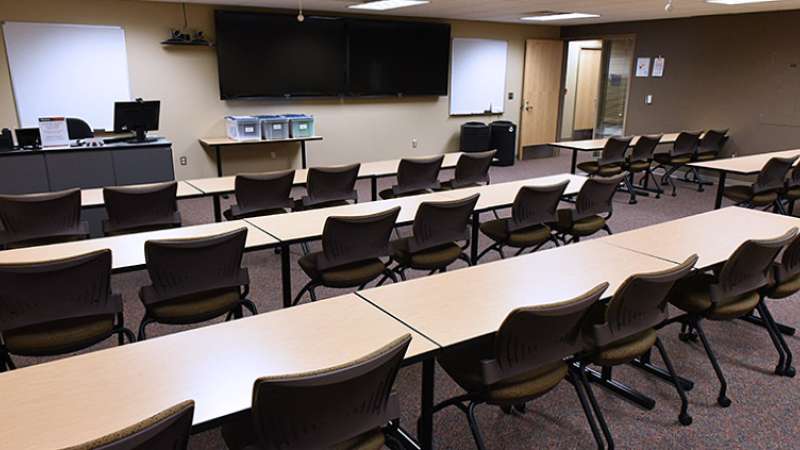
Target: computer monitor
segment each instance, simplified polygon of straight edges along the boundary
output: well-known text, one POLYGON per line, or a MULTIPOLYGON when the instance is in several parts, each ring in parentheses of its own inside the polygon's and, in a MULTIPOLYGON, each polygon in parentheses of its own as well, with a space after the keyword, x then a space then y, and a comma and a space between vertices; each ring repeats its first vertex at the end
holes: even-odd
POLYGON ((15 130, 16 140, 17 138, 17 144, 20 148, 27 149, 37 149, 41 148, 41 141, 40 132, 39 128, 20 128, 15 130))
POLYGON ((132 132, 136 135, 132 142, 146 142, 153 139, 146 139, 146 131, 158 130, 159 125, 160 101, 144 101, 137 99, 136 101, 128 102, 116 102, 114 112, 114 133, 132 132))

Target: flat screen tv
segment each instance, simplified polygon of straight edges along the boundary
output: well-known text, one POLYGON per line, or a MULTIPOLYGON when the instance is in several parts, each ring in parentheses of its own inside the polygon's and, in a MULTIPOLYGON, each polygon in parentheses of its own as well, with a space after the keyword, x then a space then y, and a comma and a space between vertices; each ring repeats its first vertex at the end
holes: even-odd
POLYGON ((216 10, 216 35, 221 99, 272 97, 424 95, 447 95, 449 77, 450 29, 449 24, 331 17, 307 16, 304 22, 298 22, 295 15, 216 10))
POLYGON ((264 97, 324 96, 337 96, 346 90, 346 40, 344 20, 336 18, 307 17, 301 24, 294 15, 271 14, 231 11, 215 11, 216 41, 221 99, 264 97))
POLYGON ((359 20, 349 20, 347 24, 348 28, 348 63, 349 93, 353 95, 447 95, 450 47, 450 28, 449 24, 391 21, 359 20))

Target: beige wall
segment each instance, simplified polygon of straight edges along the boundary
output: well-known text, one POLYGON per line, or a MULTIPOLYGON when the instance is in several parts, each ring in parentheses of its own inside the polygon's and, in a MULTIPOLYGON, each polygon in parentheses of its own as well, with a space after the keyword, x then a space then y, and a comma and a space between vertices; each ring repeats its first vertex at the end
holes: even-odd
MULTIPOLYGON (((447 97, 360 100, 336 99, 293 101, 221 101, 219 97, 216 58, 214 50, 203 48, 165 48, 158 43, 166 37, 169 29, 183 24, 179 3, 156 3, 122 0, 0 0, 0 21, 27 21, 117 25, 125 28, 132 96, 162 100, 161 134, 174 142, 176 177, 180 179, 215 175, 214 160, 197 143, 198 138, 224 135, 224 116, 231 114, 264 114, 297 112, 315 115, 317 122, 317 133, 325 137, 325 141, 308 145, 310 163, 316 165, 347 163, 453 151, 457 148, 459 125, 469 120, 492 120, 496 117, 449 117, 449 101, 447 97), (178 159, 182 156, 188 157, 188 166, 179 166, 178 159), (412 138, 419 140, 418 148, 412 149, 412 138)), ((453 22, 453 37, 475 37, 509 40, 507 91, 514 93, 514 100, 506 100, 504 119, 519 122, 525 38, 558 37, 559 28, 472 22, 453 22)), ((265 170, 299 165, 299 156, 294 146, 256 148, 248 146, 227 154, 225 161, 226 172, 265 170), (275 159, 270 160, 270 150, 274 151, 275 159)), ((0 127, 16 126, 16 114, 6 57, 0 58, 0 127)), ((213 37, 213 6, 189 5, 189 26, 205 30, 213 37)))

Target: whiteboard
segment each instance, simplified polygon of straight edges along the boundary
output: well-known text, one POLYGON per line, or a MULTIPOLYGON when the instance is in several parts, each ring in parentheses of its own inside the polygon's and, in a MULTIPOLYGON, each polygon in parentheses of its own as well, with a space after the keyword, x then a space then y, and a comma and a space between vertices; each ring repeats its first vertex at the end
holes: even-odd
POLYGON ((452 57, 450 111, 450 115, 484 114, 488 112, 495 113, 500 113, 504 112, 508 42, 499 40, 454 38, 452 48, 452 57))
POLYGON ((19 122, 22 127, 38 127, 39 117, 58 116, 83 118, 93 128, 113 129, 113 102, 130 100, 127 58, 124 31, 119 27, 17 22, 4 22, 3 31, 19 122))

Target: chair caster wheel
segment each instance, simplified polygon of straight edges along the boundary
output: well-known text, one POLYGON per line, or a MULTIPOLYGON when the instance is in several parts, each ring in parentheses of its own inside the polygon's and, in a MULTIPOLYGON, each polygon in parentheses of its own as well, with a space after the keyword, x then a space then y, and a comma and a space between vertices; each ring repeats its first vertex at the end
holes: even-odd
POLYGON ((688 414, 681 414, 679 417, 679 422, 681 425, 688 426, 692 424, 693 420, 693 418, 688 414))
POLYGON ((509 415, 513 413, 512 408, 511 406, 501 406, 500 408, 504 413, 509 415))
POLYGON ((718 399, 718 404, 722 407, 726 408, 730 406, 731 404, 731 400, 728 398, 724 396, 720 396, 718 399))
POLYGON ((638 201, 634 200, 632 200, 628 202, 629 204, 633 205, 638 203, 638 201))
POLYGON ((514 409, 518 412, 524 414, 526 411, 526 405, 525 403, 521 403, 513 406, 514 409))
POLYGON ((698 338, 699 337, 695 334, 690 332, 691 333, 680 333, 679 335, 679 339, 683 342, 696 342, 698 338))
POLYGON ((795 377, 796 373, 796 372, 794 367, 788 367, 783 371, 783 375, 787 377, 791 378, 795 377))

